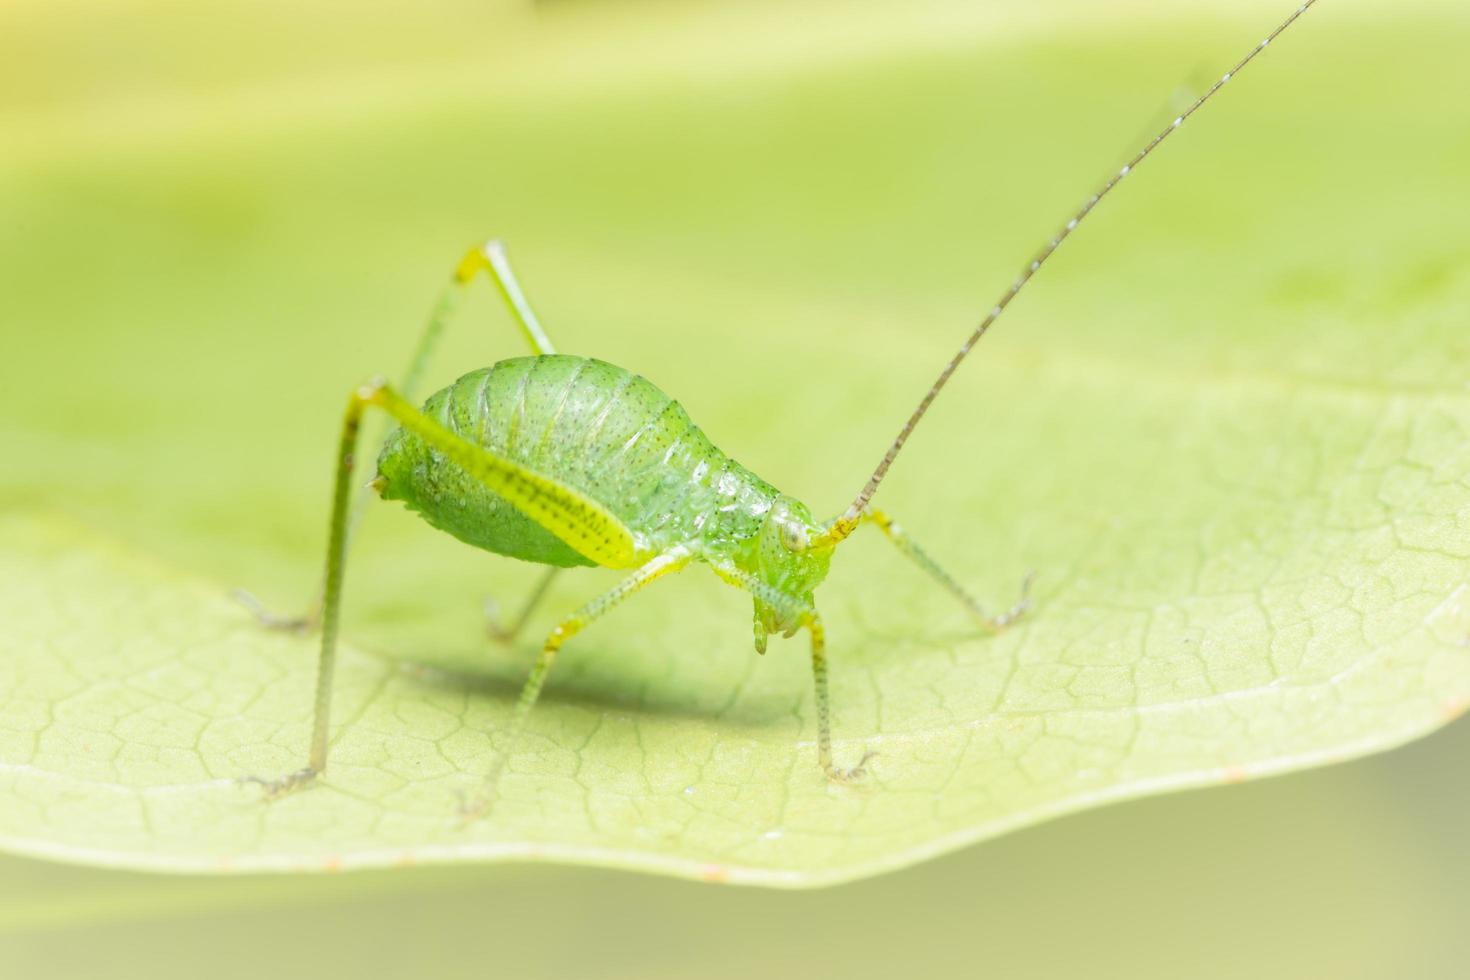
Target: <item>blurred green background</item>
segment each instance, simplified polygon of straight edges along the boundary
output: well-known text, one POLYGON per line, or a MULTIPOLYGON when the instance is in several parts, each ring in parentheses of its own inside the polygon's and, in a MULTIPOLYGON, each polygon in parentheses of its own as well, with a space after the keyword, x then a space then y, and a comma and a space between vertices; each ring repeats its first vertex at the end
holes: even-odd
MULTIPOLYGON (((1282 14, 1281 4, 899 3, 313 3, 15 2, 0 11, 0 315, 5 354, 0 505, 57 508, 221 583, 248 582, 280 606, 309 590, 318 557, 333 429, 348 385, 401 364, 435 287, 466 245, 487 233, 504 237, 559 344, 639 369, 673 390, 706 429, 757 471, 815 502, 844 500, 973 315, 1082 192, 1282 14), (820 355, 843 381, 795 390, 793 365, 820 355), (889 406, 876 429, 841 424, 874 403, 889 406), (825 454, 795 451, 813 433, 831 434, 825 454)), ((343 974, 469 976, 898 975, 1460 977, 1470 953, 1465 725, 1390 755, 1264 783, 1130 803, 1048 824, 876 880, 807 895, 736 891, 614 873, 537 867, 398 870, 328 878, 172 879, 0 860, 0 972, 7 976, 343 974)), ((1301 313, 1282 370, 1336 364, 1334 381, 1351 385, 1380 369, 1343 317, 1372 317, 1387 344, 1463 297, 1465 173, 1470 172, 1470 125, 1449 96, 1470 89, 1464 4, 1328 0, 1092 224, 984 351, 999 361, 1036 363, 1061 341, 1107 367, 1147 354, 1156 364, 1246 369, 1273 350, 1275 324, 1233 318, 1229 297, 1260 294, 1301 313), (1170 260, 1137 245, 1142 235, 1178 235, 1170 260), (1307 227, 1319 255, 1269 233, 1307 227), (1438 265, 1405 252, 1435 243, 1438 265)), ((451 574, 412 520, 384 513, 364 549, 387 572, 358 579, 365 635, 433 635, 468 649, 475 608, 427 624, 395 602, 404 582, 451 574)), ((515 351, 515 335, 482 293, 438 360, 441 378, 515 351)), ((971 395, 934 430, 955 437, 1005 410, 971 395)), ((904 461, 914 475, 941 469, 952 442, 937 434, 904 461)), ((1454 366, 1416 362, 1411 350, 1392 365, 1404 385, 1439 379, 1454 366)))

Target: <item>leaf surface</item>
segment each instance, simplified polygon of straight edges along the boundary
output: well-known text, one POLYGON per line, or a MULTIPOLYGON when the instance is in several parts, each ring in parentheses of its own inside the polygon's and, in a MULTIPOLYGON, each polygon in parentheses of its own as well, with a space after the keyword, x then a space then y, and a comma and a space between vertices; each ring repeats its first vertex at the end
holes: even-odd
MULTIPOLYGON (((349 386, 400 361, 441 276, 476 235, 502 235, 558 347, 634 367, 680 399, 715 442, 823 515, 840 511, 994 287, 1096 175, 1175 74, 1181 44, 1227 60, 1247 42, 1262 4, 1224 26, 1170 22, 1168 52, 1056 23, 1013 33, 981 31, 958 6, 934 5, 944 42, 893 12, 859 24, 821 59, 769 37, 754 13, 734 23, 552 20, 534 57, 426 62, 392 92, 292 79, 224 92, 240 128, 193 128, 190 102, 149 102, 137 132, 106 128, 85 101, 10 108, 21 151, 0 166, 1 250, 20 320, 49 325, 15 350, 0 481, 0 843, 14 852, 157 870, 313 869, 538 857, 782 886, 825 884, 900 866, 1046 817, 1122 798, 1323 764, 1400 744, 1458 716, 1470 698, 1470 408, 1465 244, 1442 234, 1444 200, 1461 200, 1470 149, 1444 114, 1343 67, 1399 54, 1432 93, 1465 76, 1463 11, 1379 24, 1325 4, 1112 199, 967 364, 884 484, 879 500, 960 580, 998 606, 1036 569, 1036 611, 1013 631, 987 637, 876 535, 845 544, 818 599, 829 629, 839 763, 877 751, 865 784, 833 787, 817 771, 805 641, 752 653, 748 601, 697 568, 649 590, 567 646, 491 818, 459 828, 454 801, 485 773, 540 634, 615 578, 563 575, 524 641, 505 649, 482 640, 481 598, 517 603, 537 571, 469 552, 388 507, 373 509, 350 567, 330 773, 322 785, 268 805, 237 778, 298 769, 310 730, 315 640, 261 632, 225 592, 243 583, 284 608, 309 593, 320 563, 334 425, 349 386), (68 276, 81 228, 101 256, 81 289, 68 276), (981 99, 1021 78, 1038 81, 1017 99, 981 99), (1059 130, 1083 149, 1056 153, 1059 130), (1330 100, 1308 82, 1336 78, 1330 100)), ((514 332, 482 292, 440 357, 441 379, 517 351, 514 332)), ((799 29, 822 38, 831 10, 799 29)))

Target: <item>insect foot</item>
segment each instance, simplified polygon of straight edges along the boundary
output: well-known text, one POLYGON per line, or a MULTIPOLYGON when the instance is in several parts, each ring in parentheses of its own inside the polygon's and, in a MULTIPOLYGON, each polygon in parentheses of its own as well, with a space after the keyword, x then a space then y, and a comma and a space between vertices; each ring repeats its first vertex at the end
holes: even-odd
POLYGON ((236 781, 241 785, 249 785, 253 784, 261 786, 263 798, 269 801, 278 799, 287 795, 314 782, 319 773, 315 769, 309 767, 276 779, 270 780, 256 776, 241 777, 236 781))
POLYGON ((502 612, 500 604, 493 596, 486 596, 483 603, 483 612, 486 635, 493 641, 505 645, 510 644, 518 632, 516 624, 502 625, 502 612))
POLYGON ((1011 626, 1031 609, 1032 605, 1030 594, 1031 587, 1036 575, 1035 570, 1027 573, 1022 583, 1018 600, 1011 608, 996 616, 982 619, 983 625, 993 632, 999 632, 1011 626))
POLYGON ((826 773, 830 781, 843 784, 860 781, 866 777, 867 773, 866 764, 878 754, 874 751, 870 750, 865 752, 856 766, 844 769, 831 765, 826 766, 826 773))
POLYGON ((283 616, 268 609, 251 593, 241 588, 235 588, 230 593, 231 597, 250 612, 262 628, 273 631, 303 634, 313 631, 319 623, 320 611, 320 603, 316 604, 310 612, 296 616, 283 616))
POLYGON ((463 829, 487 815, 493 806, 496 796, 493 790, 486 790, 473 797, 461 790, 457 792, 458 802, 456 810, 459 828, 463 829))
POLYGON ((484 603, 485 626, 487 634, 492 640, 502 644, 510 644, 520 633, 547 592, 558 570, 554 565, 544 573, 514 619, 506 620, 503 626, 500 606, 493 596, 486 596, 484 603))

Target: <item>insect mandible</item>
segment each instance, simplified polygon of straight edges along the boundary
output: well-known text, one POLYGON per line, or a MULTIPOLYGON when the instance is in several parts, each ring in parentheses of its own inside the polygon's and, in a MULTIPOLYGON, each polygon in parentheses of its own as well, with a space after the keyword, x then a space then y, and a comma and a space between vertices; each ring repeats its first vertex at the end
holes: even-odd
MULTIPOLYGON (((255 609, 266 626, 322 629, 313 731, 306 767, 277 779, 246 777, 277 797, 314 781, 326 769, 333 674, 345 561, 353 511, 352 488, 360 425, 367 408, 381 409, 399 424, 383 444, 371 486, 384 499, 402 501, 433 526, 474 547, 550 567, 599 566, 630 571, 622 583, 565 617, 549 634, 514 707, 509 735, 519 735, 563 643, 638 591, 697 562, 753 597, 755 648, 764 653, 769 635, 808 632, 815 688, 818 763, 829 779, 859 779, 871 752, 844 768, 832 756, 824 629, 813 599, 837 547, 860 526, 872 524, 991 630, 1002 630, 1028 609, 1028 576, 1015 606, 991 616, 871 500, 905 443, 961 362, 1055 251, 1112 189, 1317 1, 1307 0, 1103 183, 1035 255, 966 339, 913 411, 859 493, 839 516, 826 521, 718 450, 673 399, 635 373, 595 359, 558 354, 533 312, 499 243, 492 241, 466 254, 432 313, 400 390, 377 378, 355 389, 349 397, 338 452, 324 583, 312 614, 286 621, 255 609), (472 372, 415 406, 409 398, 465 287, 484 271, 495 283, 533 352, 472 372)), ((491 805, 507 756, 501 751, 486 776, 486 793, 464 809, 471 817, 491 805)), ((543 577, 509 634, 519 627, 547 587, 543 577)))

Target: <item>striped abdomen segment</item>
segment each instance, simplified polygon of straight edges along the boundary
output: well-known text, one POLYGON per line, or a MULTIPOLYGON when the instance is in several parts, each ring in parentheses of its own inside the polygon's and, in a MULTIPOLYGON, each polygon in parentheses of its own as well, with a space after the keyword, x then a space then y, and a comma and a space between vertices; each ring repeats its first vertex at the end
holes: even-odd
MULTIPOLYGON (((429 398, 423 410, 457 435, 590 496, 659 549, 698 539, 714 530, 752 535, 775 491, 714 447, 678 404, 643 377, 602 361, 571 356, 553 355, 511 359, 469 374, 429 398)), ((379 461, 386 499, 402 499, 432 524, 470 544, 505 555, 559 566, 591 563, 415 438, 400 431, 391 437, 379 461)))

